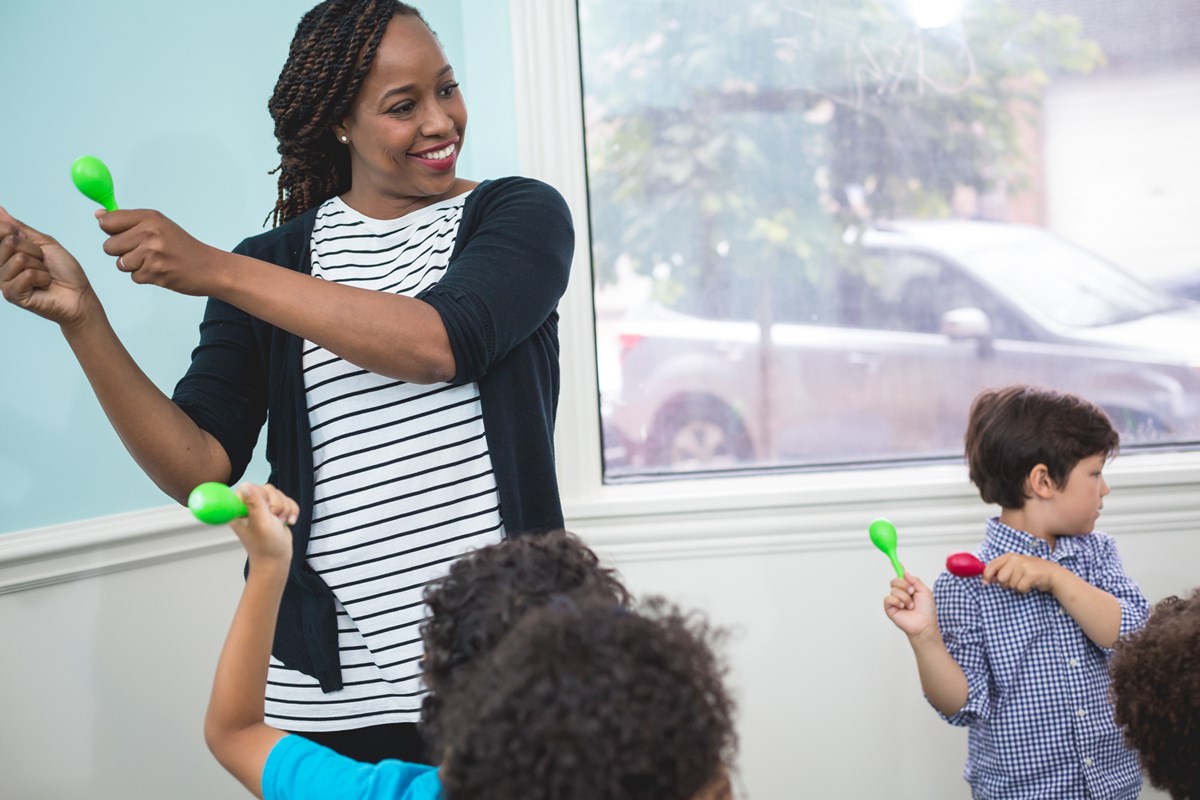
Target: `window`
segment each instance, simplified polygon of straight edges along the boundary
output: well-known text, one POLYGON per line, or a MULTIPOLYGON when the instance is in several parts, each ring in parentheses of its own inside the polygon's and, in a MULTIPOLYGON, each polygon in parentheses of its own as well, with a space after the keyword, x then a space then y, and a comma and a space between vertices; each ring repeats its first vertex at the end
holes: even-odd
POLYGON ((1124 450, 1183 446, 1200 440, 1200 313, 1188 297, 1200 284, 1200 229, 1184 221, 1200 197, 1185 163, 1200 132, 1200 18, 1179 2, 1120 3, 1109 0, 967 0, 959 5, 908 0, 750 1, 735 5, 715 0, 579 0, 578 9, 604 474, 606 482, 740 470, 771 470, 958 459, 968 403, 983 387, 1022 382, 1076 391, 1105 407, 1121 431, 1124 450))

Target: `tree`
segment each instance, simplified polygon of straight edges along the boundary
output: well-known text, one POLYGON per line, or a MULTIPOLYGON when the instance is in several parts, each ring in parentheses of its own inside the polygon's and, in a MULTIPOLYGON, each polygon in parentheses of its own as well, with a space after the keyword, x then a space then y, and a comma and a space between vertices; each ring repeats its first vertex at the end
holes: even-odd
POLYGON ((833 274, 830 265, 849 263, 857 229, 875 219, 947 215, 956 191, 1022 186, 1028 162, 1020 142, 1021 126, 1035 124, 1042 93, 1053 73, 1090 71, 1103 61, 1098 46, 1082 39, 1077 18, 1014 10, 1003 0, 971 0, 959 24, 936 29, 919 29, 899 3, 892 0, 751 0, 737 4, 707 0, 607 0, 580 4, 594 256, 598 282, 610 280, 619 257, 657 278, 662 299, 707 308, 731 299, 730 288, 752 282, 769 288, 781 270, 817 288, 833 274))

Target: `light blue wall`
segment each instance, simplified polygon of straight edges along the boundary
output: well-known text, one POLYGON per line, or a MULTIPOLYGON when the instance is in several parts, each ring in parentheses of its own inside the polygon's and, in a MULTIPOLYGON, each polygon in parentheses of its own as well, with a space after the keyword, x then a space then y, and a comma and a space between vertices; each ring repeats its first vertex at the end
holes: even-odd
MULTIPOLYGON (((5 5, 0 17, 6 40, 0 51, 0 75, 5 76, 4 109, 0 116, 0 207, 57 238, 81 260, 120 337, 154 382, 168 393, 186 366, 204 301, 132 284, 100 249, 103 236, 92 218, 93 204, 78 194, 69 181, 69 166, 76 156, 90 152, 106 161, 114 174, 118 201, 125 207, 157 207, 203 241, 226 249, 261 229, 275 199, 275 144, 266 105, 300 15, 315 3, 283 0, 219 0, 183 5, 152 0, 87 3, 77 0, 26 0, 5 5)), ((168 504, 169 500, 142 474, 113 433, 56 326, 5 303, 0 307, 0 533, 168 504)), ((496 177, 517 171, 512 101, 511 55, 506 0, 426 0, 419 4, 455 66, 470 109, 470 125, 459 174, 473 178, 496 177)), ((265 479, 261 459, 246 477, 265 479)))

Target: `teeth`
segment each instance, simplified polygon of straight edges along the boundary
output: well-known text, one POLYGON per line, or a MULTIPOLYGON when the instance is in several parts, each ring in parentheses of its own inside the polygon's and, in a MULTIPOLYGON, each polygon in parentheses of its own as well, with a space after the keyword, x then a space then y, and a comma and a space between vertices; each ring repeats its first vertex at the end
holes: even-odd
POLYGON ((452 144, 440 150, 422 154, 418 157, 425 159, 432 160, 438 160, 447 158, 455 152, 455 145, 452 144))

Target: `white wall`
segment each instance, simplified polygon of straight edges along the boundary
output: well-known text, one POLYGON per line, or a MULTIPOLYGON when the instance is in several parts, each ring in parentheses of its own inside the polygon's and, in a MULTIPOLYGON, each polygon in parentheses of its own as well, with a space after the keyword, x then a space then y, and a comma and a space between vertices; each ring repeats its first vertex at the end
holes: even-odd
MULTIPOLYGON (((215 662, 242 583, 240 547, 225 528, 216 551, 181 552, 178 558, 125 569, 129 547, 108 543, 15 567, 11 561, 0 567, 8 584, 0 598, 0 625, 5 641, 0 683, 0 795, 13 800, 31 800, 248 797, 247 792, 210 757, 202 738, 202 720, 215 662), (39 578, 74 558, 66 581, 39 586, 39 578), (89 562, 117 570, 88 576, 89 562)), ((0 540, 5 556, 24 533, 0 540)), ((190 536, 205 537, 210 532, 189 530, 190 536)))
POLYGON ((1091 249, 1138 276, 1151 281, 1175 279, 1200 273, 1200 226, 1195 225, 1195 214, 1200 208, 1200 149, 1194 145, 1200 137, 1200 69, 1192 67, 1130 75, 1106 74, 1102 80, 1080 78, 1055 81, 1047 93, 1044 110, 1047 227, 1070 240, 1089 243, 1091 249))
MULTIPOLYGON (((891 567, 866 539, 866 522, 878 515, 890 516, 900 529, 900 557, 911 571, 931 579, 948 553, 977 545, 986 513, 960 473, 948 479, 894 493, 870 473, 820 488, 824 502, 806 500, 813 478, 790 477, 798 507, 761 502, 737 511, 665 511, 665 503, 625 517, 603 516, 583 506, 569 516, 569 526, 582 533, 639 593, 662 593, 730 628, 730 684, 739 703, 741 797, 780 800, 803 797, 938 800, 967 796, 960 777, 966 733, 942 724, 922 700, 908 646, 880 610, 891 567)), ((4 797, 38 800, 54 798, 215 800, 247 796, 210 758, 201 739, 201 723, 213 666, 241 585, 241 551, 228 529, 197 527, 180 508, 162 509, 0 537, 0 625, 5 641, 0 684, 0 772, 4 797)), ((1107 500, 1101 526, 1116 535, 1128 570, 1152 601, 1200 582, 1200 538, 1196 534, 1200 457, 1120 457, 1108 470, 1113 491, 1107 500)))

